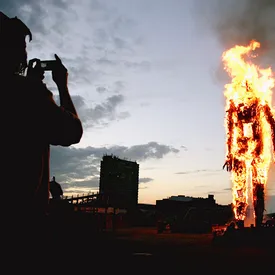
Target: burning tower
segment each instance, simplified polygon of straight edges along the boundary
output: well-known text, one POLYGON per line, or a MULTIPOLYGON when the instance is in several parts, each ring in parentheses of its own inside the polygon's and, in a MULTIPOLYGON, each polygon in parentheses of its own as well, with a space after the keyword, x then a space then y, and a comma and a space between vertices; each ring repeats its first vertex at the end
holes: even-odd
POLYGON ((275 121, 271 104, 272 100, 272 89, 274 86, 274 81, 271 69, 261 69, 250 61, 254 57, 251 53, 256 49, 260 47, 260 43, 256 41, 252 41, 248 46, 236 46, 224 52, 222 56, 225 68, 232 79, 231 83, 226 84, 224 93, 226 100, 226 112, 225 125, 227 138, 226 145, 226 161, 223 167, 231 172, 231 178, 233 186, 233 202, 235 217, 237 221, 244 221, 247 215, 248 202, 250 197, 253 204, 255 223, 256 227, 261 226, 265 207, 265 194, 268 172, 270 164, 273 159, 272 152, 275 148, 275 121))

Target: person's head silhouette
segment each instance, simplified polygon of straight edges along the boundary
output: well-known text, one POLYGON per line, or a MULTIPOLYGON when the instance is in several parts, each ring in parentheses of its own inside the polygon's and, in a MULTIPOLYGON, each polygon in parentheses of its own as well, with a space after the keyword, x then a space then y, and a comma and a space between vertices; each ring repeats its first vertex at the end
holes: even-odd
POLYGON ((23 74, 27 66, 26 38, 26 36, 29 36, 29 41, 33 40, 32 39, 32 34, 30 30, 21 20, 16 17, 10 18, 2 12, 0 11, 0 65, 0 74, 23 74))

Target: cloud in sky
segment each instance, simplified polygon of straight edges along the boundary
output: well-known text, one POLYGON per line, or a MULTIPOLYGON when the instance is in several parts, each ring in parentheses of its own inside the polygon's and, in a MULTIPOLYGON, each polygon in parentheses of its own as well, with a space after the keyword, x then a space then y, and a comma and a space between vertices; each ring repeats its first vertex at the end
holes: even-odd
POLYGON ((215 173, 223 171, 222 169, 218 170, 219 169, 200 169, 196 170, 192 170, 188 171, 177 172, 174 174, 183 175, 193 174, 204 173, 211 173, 211 176, 214 172, 215 173))
MULTIPOLYGON (((51 168, 52 166, 51 174, 56 177, 57 181, 63 184, 64 189, 79 188, 81 187, 90 188, 90 190, 97 190, 98 188, 100 168, 100 162, 104 154, 112 154, 124 159, 140 162, 150 159, 159 159, 164 158, 168 153, 176 154, 180 151, 173 147, 157 143, 158 142, 150 142, 146 144, 135 145, 127 147, 115 145, 107 147, 103 147, 99 148, 93 147, 80 148, 55 146, 51 147, 51 168)), ((140 183, 148 183, 154 179, 147 177, 140 179, 140 183)))
POLYGON ((52 57, 54 52, 61 53, 62 60, 69 70, 70 84, 73 89, 77 88, 79 92, 99 80, 107 82, 110 81, 109 77, 116 77, 116 82, 121 81, 117 78, 122 77, 124 69, 147 71, 150 67, 150 61, 139 59, 137 55, 133 55, 138 44, 136 42, 141 34, 134 32, 135 24, 127 15, 118 11, 106 1, 86 0, 50 1, 44 2, 28 0, 21 1, 1 1, 0 8, 9 16, 19 16, 30 28, 33 33, 33 40, 28 46, 28 50, 30 58, 37 57, 43 59, 52 57))
MULTIPOLYGON (((125 91, 127 84, 123 78, 123 69, 143 72, 150 70, 150 62, 139 58, 134 55, 135 49, 140 43, 141 39, 139 34, 134 32, 135 22, 126 15, 119 12, 106 1, 88 0, 49 1, 45 3, 41 1, 28 0, 16 1, 10 0, 0 2, 0 10, 12 17, 17 16, 30 27, 33 34, 33 40, 28 46, 29 59, 36 57, 43 59, 49 59, 56 51, 69 71, 69 87, 72 92, 72 99, 84 126, 84 131, 90 128, 105 128, 113 122, 130 118, 130 111, 123 107, 125 101, 125 91)), ((145 144, 127 146, 114 145, 108 148, 104 147, 67 148, 51 146, 51 174, 56 176, 58 181, 62 183, 64 188, 76 192, 89 188, 93 189, 98 187, 100 158, 105 154, 114 154, 120 157, 141 161, 148 159, 159 159, 171 152, 178 153, 178 149, 156 142, 149 142, 145 144)), ((55 101, 59 104, 59 98, 57 90, 48 73, 44 80, 48 87, 54 94, 55 101)), ((147 183, 154 180, 148 177, 139 179, 141 183, 147 183)))
POLYGON ((141 178, 139 179, 139 183, 148 183, 154 180, 151 178, 145 177, 147 178, 141 178))
MULTIPOLYGON (((72 95, 72 99, 75 105, 76 109, 85 129, 96 127, 105 127, 109 125, 112 121, 124 119, 128 118, 131 114, 127 111, 120 111, 118 110, 120 106, 124 101, 124 96, 121 94, 115 94, 108 96, 100 103, 91 104, 88 107, 85 100, 82 96, 76 95, 72 95)), ((55 101, 59 106, 59 97, 55 95, 55 101)))
POLYGON ((181 148, 185 151, 188 151, 188 148, 187 147, 182 145, 180 148, 181 148))
MULTIPOLYGON (((51 0, 47 1, 25 0, 2 0, 0 4, 0 10, 12 17, 17 15, 29 26, 33 33, 33 41, 27 45, 29 58, 52 59, 55 52, 59 55, 69 72, 69 89, 84 127, 84 136, 80 143, 71 148, 51 147, 51 175, 55 175, 67 191, 80 193, 98 188, 100 159, 105 152, 138 161, 141 165, 141 183, 148 188, 139 198, 153 202, 158 197, 164 197, 170 192, 182 192, 183 188, 192 182, 191 177, 195 178, 196 183, 204 178, 205 182, 200 183, 214 190, 213 181, 220 179, 212 177, 209 181, 210 172, 200 171, 201 168, 218 169, 223 160, 224 138, 223 120, 224 110, 220 103, 221 89, 214 87, 208 71, 220 57, 219 48, 213 44, 210 35, 203 40, 194 27, 197 20, 189 9, 191 0, 183 1, 173 0, 169 1, 123 0, 118 1, 102 0, 51 0), (190 174, 190 176, 177 176, 174 171, 183 171, 178 174, 190 174), (204 148, 213 148, 210 161, 210 153, 204 148), (113 144, 108 147, 104 144, 113 144), (166 187, 169 180, 170 186, 166 187)), ((44 81, 53 93, 58 104, 58 92, 48 72, 44 81)), ((221 186, 226 185, 228 180, 221 177, 221 186)))

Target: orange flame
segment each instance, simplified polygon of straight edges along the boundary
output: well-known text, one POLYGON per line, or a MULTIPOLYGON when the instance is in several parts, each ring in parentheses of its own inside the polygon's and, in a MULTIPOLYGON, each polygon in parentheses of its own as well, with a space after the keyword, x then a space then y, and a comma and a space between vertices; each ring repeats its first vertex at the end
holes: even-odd
POLYGON ((224 93, 226 100, 226 112, 225 125, 227 137, 226 156, 226 162, 227 170, 231 172, 233 204, 233 208, 236 220, 244 220, 247 214, 248 200, 250 195, 253 202, 254 216, 257 224, 262 222, 263 215, 265 204, 265 192, 268 172, 272 158, 272 141, 274 149, 274 138, 275 122, 273 116, 273 110, 271 105, 272 99, 272 89, 274 85, 271 68, 261 69, 250 61, 254 57, 251 53, 258 48, 260 48, 260 43, 254 40, 247 46, 236 46, 224 52, 222 57, 224 68, 231 78, 231 83, 226 84, 224 93), (249 194, 249 182, 251 186, 251 194, 249 194))

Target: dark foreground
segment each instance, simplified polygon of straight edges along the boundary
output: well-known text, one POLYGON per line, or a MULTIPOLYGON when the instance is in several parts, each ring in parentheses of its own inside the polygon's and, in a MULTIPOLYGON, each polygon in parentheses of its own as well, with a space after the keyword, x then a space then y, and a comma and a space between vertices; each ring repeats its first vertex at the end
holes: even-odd
POLYGON ((11 262, 7 262, 9 269, 36 274, 80 274, 84 272, 88 274, 163 274, 174 272, 181 274, 191 271, 195 274, 205 274, 209 272, 213 274, 253 274, 257 273, 274 274, 275 244, 268 242, 261 244, 246 243, 238 246, 232 242, 226 244, 213 242, 213 234, 183 234, 166 232, 158 234, 156 228, 135 228, 119 229, 114 232, 93 232, 87 229, 77 227, 68 231, 60 228, 56 235, 48 241, 43 252, 38 245, 38 250, 26 246, 21 249, 20 258, 15 258, 16 253, 12 252, 10 259, 15 259, 11 262))
POLYGON ((100 274, 110 274, 110 272, 122 273, 132 273, 141 272, 144 274, 159 273, 164 274, 164 273, 177 271, 183 273, 188 270, 196 271, 205 273, 209 271, 213 274, 229 273, 240 274, 254 273, 256 270, 270 274, 274 274, 274 259, 275 247, 269 243, 265 245, 255 245, 251 244, 239 245, 217 245, 213 242, 213 238, 212 234, 172 234, 168 232, 158 234, 156 228, 130 228, 117 230, 115 233, 109 232, 105 232, 96 236, 91 236, 90 240, 86 241, 79 236, 76 245, 78 251, 62 254, 67 255, 64 260, 73 259, 67 263, 72 266, 72 264, 82 268, 90 269, 92 264, 97 264, 100 268, 100 274))

